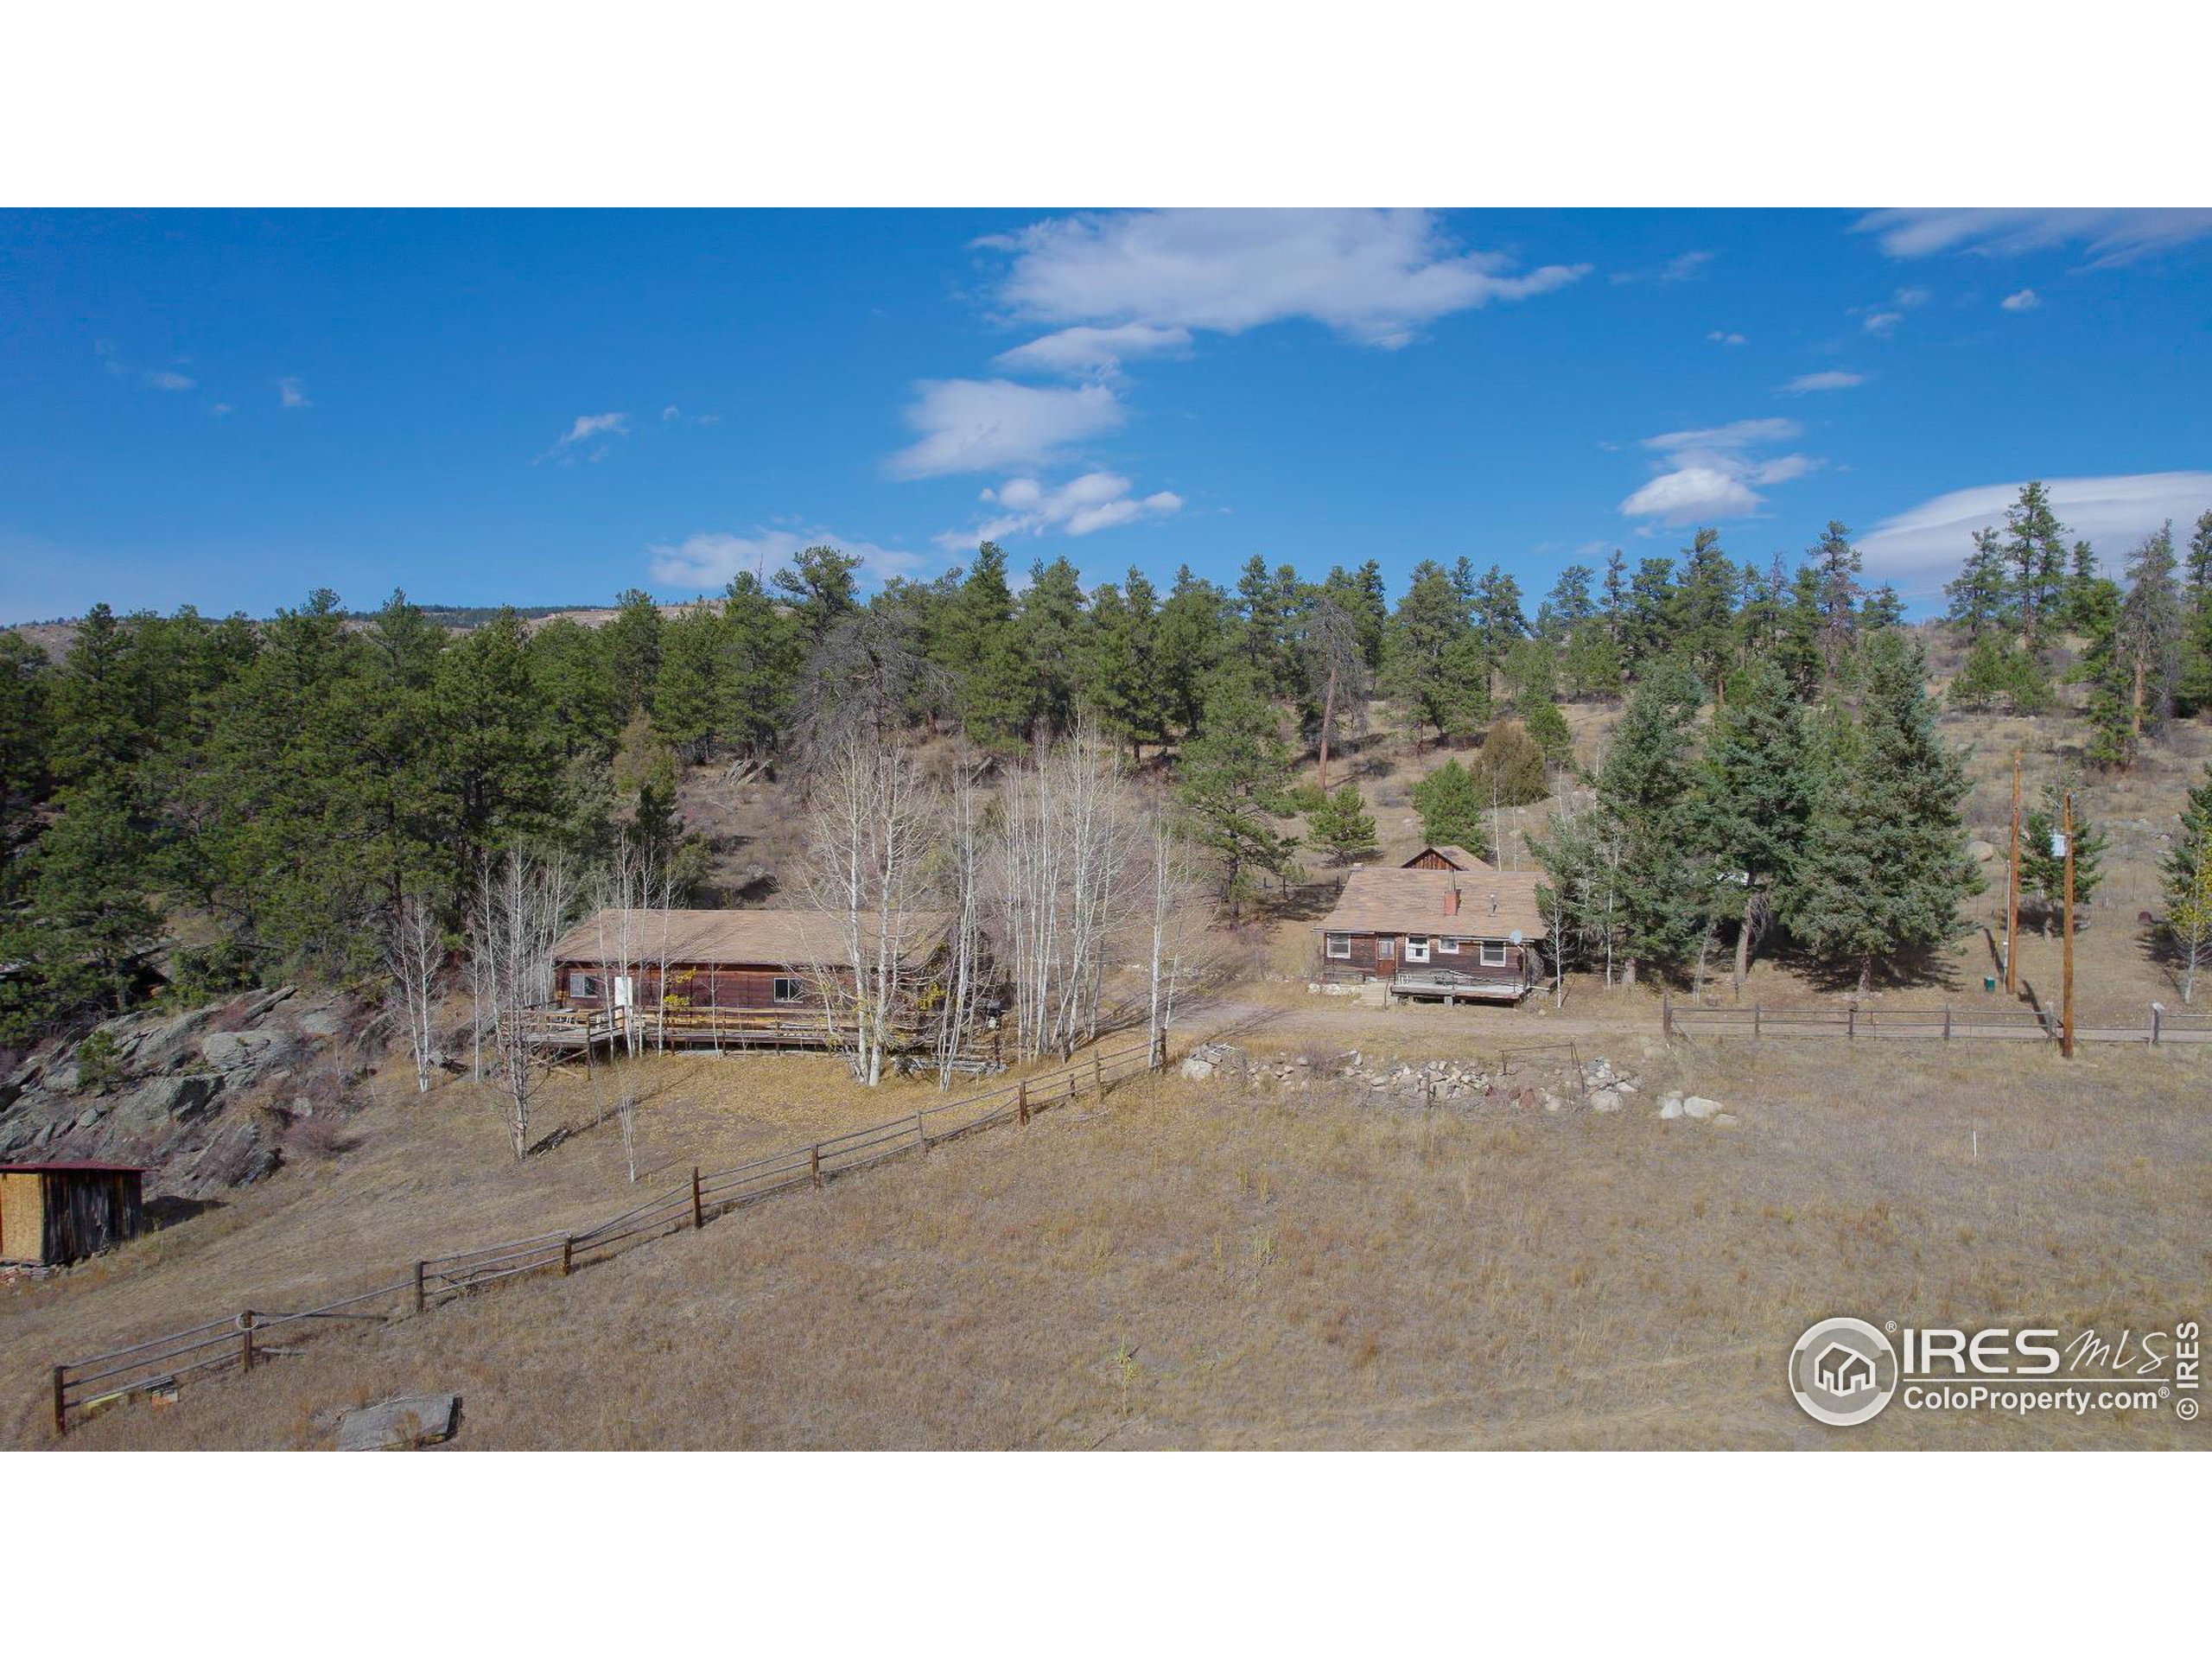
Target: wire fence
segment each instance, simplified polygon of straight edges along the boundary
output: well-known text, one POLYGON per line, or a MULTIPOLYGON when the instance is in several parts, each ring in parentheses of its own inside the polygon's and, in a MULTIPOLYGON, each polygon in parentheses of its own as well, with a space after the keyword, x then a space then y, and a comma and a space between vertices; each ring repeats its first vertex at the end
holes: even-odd
POLYGON ((700 1229, 722 1214, 784 1192, 820 1189, 831 1179, 896 1159, 916 1156, 994 1126, 1027 1123, 1039 1112, 1075 1103, 1085 1092, 1100 1098, 1113 1086, 1166 1063, 1144 1043, 1093 1055, 1046 1073, 721 1170, 691 1169, 690 1179, 584 1231, 550 1232, 416 1262, 410 1274, 311 1308, 285 1313, 253 1309, 51 1368, 52 1413, 56 1434, 67 1434, 73 1421, 137 1396, 173 1399, 185 1381, 255 1366, 297 1350, 285 1345, 343 1322, 380 1322, 425 1314, 443 1303, 532 1273, 566 1275, 641 1243, 679 1230, 700 1229))
MULTIPOLYGON (((1732 1035, 1761 1038, 1827 1037, 2056 1042, 2063 1033, 2057 1011, 2051 1009, 1986 1008, 1945 1004, 1934 1007, 1875 1009, 1854 1006, 1843 1011, 1752 1005, 1722 1007, 1677 1007, 1669 997, 1662 1001, 1662 1033, 1667 1038, 1732 1035)), ((2174 1013, 2154 1002, 2140 1025, 2110 1020, 2075 1021, 2075 1040, 2158 1046, 2212 1042, 2212 1014, 2174 1013)))

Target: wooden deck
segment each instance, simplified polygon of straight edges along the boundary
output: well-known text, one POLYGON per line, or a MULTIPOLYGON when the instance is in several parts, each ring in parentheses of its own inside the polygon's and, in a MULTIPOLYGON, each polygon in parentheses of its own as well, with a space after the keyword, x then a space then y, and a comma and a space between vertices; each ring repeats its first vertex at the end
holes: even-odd
MULTIPOLYGON (((838 1050, 849 1046, 852 1030, 821 1013, 794 1009, 713 1009, 585 1008, 548 1004, 508 1017, 520 1026, 524 1042, 534 1047, 580 1053, 613 1046, 633 1032, 643 1046, 719 1052, 838 1050)), ((971 1043, 958 1068, 963 1071, 995 1070, 1001 1063, 999 1033, 988 1030, 971 1043)), ((931 1039, 925 1030, 893 1031, 893 1046, 902 1052, 924 1048, 931 1039)))
POLYGON ((1518 970, 1510 969, 1492 972, 1433 968, 1400 970, 1387 982, 1391 1000, 1438 1001, 1454 1004, 1465 1001, 1517 1002, 1528 994, 1532 985, 1518 970))

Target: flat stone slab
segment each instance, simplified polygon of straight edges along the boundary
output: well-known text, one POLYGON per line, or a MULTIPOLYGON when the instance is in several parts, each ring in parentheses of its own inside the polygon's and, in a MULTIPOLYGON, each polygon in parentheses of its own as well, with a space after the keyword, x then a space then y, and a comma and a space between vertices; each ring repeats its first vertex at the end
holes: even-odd
POLYGON ((442 1393, 403 1396, 347 1412, 340 1421, 336 1448, 340 1451, 404 1450, 438 1443, 450 1439, 457 1429, 461 1400, 456 1394, 442 1393))

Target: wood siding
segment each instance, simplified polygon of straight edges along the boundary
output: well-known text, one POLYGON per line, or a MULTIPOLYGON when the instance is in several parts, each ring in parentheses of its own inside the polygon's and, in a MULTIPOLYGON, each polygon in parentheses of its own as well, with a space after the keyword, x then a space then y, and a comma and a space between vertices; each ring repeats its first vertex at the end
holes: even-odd
POLYGON ((135 1172, 95 1171, 19 1171, 0 1176, 0 1260, 53 1264, 67 1263, 98 1253, 135 1236, 143 1224, 142 1177, 135 1172))
MULTIPOLYGON (((1342 971, 1349 969, 1372 976, 1387 977, 1408 965, 1405 950, 1407 935, 1353 932, 1349 935, 1350 957, 1326 955, 1328 933, 1319 934, 1322 965, 1342 971), (1394 948, 1390 958, 1381 957, 1379 940, 1389 938, 1394 948)), ((1526 980, 1535 969, 1535 956, 1529 947, 1505 942, 1505 963, 1484 964, 1478 941, 1464 938, 1457 953, 1432 948, 1427 963, 1412 965, 1497 974, 1518 973, 1526 980)), ((1457 936, 1427 935, 1432 940, 1457 936)))
MULTIPOLYGON (((822 1002, 803 976, 788 968, 769 964, 670 964, 666 991, 671 1005, 693 1008, 765 1009, 782 1007, 818 1011, 822 1002), (794 1001, 779 1001, 774 993, 777 980, 794 981, 800 995, 794 1001)), ((556 963, 556 1001, 564 1007, 595 1008, 607 1007, 612 997, 611 976, 596 962, 566 961, 556 963), (572 990, 572 976, 580 973, 593 976, 600 983, 596 994, 581 994, 572 990)), ((642 966, 634 970, 636 1006, 650 1007, 661 1006, 658 967, 642 966)))

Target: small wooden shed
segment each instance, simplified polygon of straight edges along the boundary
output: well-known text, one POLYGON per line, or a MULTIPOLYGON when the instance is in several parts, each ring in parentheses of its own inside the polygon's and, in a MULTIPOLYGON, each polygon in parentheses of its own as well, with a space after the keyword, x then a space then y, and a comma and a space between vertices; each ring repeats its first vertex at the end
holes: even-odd
POLYGON ((137 1235, 143 1224, 142 1166, 73 1160, 0 1166, 0 1261, 48 1265, 71 1262, 116 1246, 137 1235))

